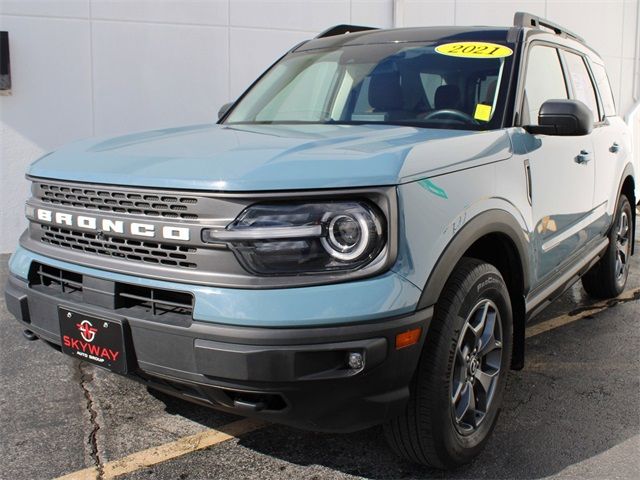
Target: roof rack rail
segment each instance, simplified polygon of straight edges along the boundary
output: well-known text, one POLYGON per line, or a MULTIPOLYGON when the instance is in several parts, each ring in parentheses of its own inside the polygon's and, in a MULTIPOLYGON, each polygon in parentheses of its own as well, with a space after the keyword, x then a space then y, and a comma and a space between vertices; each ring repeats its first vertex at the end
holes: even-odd
POLYGON ((354 25, 342 24, 331 27, 317 35, 315 38, 323 38, 340 35, 348 33, 353 33, 363 31, 373 30, 377 30, 379 28, 374 27, 354 25))
POLYGON ((514 16, 514 26, 519 27, 525 27, 541 29, 545 28, 553 32, 558 35, 571 38, 580 42, 585 43, 584 38, 572 32, 557 24, 532 14, 524 12, 516 12, 514 16))

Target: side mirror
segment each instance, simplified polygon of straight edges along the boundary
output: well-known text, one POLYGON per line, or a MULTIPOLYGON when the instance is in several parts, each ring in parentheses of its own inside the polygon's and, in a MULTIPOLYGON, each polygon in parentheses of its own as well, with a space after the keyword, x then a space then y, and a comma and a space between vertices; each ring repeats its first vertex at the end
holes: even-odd
POLYGON ((233 106, 234 102, 230 102, 225 104, 219 109, 218 114, 218 120, 222 119, 232 106, 233 106))
POLYGON ((588 135, 593 130, 593 115, 590 109, 581 101, 575 100, 557 99, 559 100, 549 100, 543 103, 540 109, 538 119, 538 125, 531 125, 523 127, 530 133, 535 134, 555 135, 562 136, 577 136, 588 135))

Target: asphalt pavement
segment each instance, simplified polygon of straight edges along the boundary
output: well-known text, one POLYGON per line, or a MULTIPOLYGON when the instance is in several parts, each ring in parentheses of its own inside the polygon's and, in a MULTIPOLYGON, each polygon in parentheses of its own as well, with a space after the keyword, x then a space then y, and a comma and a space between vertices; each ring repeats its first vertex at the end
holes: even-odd
MULTIPOLYGON (((387 449, 380 427, 345 435, 313 433, 272 425, 153 466, 142 466, 122 478, 141 479, 338 479, 365 478, 378 480, 448 478, 509 479, 558 478, 631 479, 640 478, 640 255, 635 255, 627 292, 637 292, 625 300, 611 301, 603 308, 594 309, 578 283, 536 320, 538 326, 560 317, 557 328, 544 329, 527 340, 527 362, 524 370, 510 373, 503 410, 495 431, 484 453, 473 464, 448 474, 400 461, 387 449)), ((0 302, 0 478, 9 480, 53 478, 114 460, 213 428, 219 429, 240 418, 153 393, 138 383, 62 355, 41 341, 29 342, 21 334, 22 329, 0 302)), ((0 286, 6 281, 8 256, 0 256, 0 286)))

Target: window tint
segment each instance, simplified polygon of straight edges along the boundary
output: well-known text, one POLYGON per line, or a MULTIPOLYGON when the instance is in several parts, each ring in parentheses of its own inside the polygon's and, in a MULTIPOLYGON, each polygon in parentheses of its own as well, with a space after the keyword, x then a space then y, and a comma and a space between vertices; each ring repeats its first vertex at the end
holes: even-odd
POLYGON ((557 51, 555 48, 543 46, 534 46, 530 49, 526 74, 525 85, 525 95, 522 124, 538 125, 538 114, 541 106, 545 101, 553 99, 568 99, 567 90, 562 69, 557 51))
POLYGON ((439 74, 435 73, 420 73, 420 79, 429 107, 432 108, 435 103, 435 95, 436 91, 441 85, 445 85, 446 83, 445 79, 439 74))
POLYGON ((478 82, 475 97, 475 102, 488 105, 493 105, 496 95, 496 89, 498 81, 498 75, 487 75, 487 76, 478 80, 478 82))
POLYGON ((615 104, 611 89, 609 80, 604 66, 595 63, 591 63, 592 70, 601 98, 605 116, 616 116, 616 111, 615 104))
POLYGON ((569 52, 564 52, 570 77, 573 87, 573 98, 586 104, 592 112, 595 121, 599 120, 600 116, 598 110, 597 99, 593 85, 585 63, 583 57, 569 52))

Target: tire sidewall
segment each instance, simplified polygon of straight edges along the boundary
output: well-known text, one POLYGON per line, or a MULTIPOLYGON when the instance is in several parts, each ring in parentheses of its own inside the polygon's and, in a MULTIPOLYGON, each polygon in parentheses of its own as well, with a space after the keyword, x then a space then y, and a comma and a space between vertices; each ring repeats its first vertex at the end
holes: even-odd
POLYGON ((508 371, 510 367, 512 340, 512 311, 508 292, 502 277, 496 269, 485 264, 477 268, 459 288, 463 289, 462 301, 452 304, 445 321, 454 322, 455 338, 451 338, 448 347, 448 354, 442 356, 446 361, 444 366, 446 378, 438 403, 437 411, 441 412, 438 429, 443 435, 442 447, 446 450, 446 457, 456 459, 456 463, 466 463, 475 457, 484 446, 494 427, 499 413, 508 371), (500 314, 503 342, 501 370, 492 403, 492 407, 476 431, 468 435, 461 435, 456 427, 450 404, 450 391, 456 351, 460 334, 467 318, 477 304, 484 299, 491 300, 496 306, 500 314))
POLYGON ((629 242, 634 242, 633 214, 630 202, 625 195, 621 195, 615 213, 614 220, 609 237, 610 241, 607 270, 607 274, 611 276, 612 282, 618 295, 623 292, 627 282, 629 271, 629 265, 627 261, 625 273, 621 279, 616 278, 615 268, 617 253, 616 249, 618 225, 623 212, 626 211, 628 216, 630 232, 629 235, 629 242))

